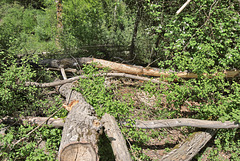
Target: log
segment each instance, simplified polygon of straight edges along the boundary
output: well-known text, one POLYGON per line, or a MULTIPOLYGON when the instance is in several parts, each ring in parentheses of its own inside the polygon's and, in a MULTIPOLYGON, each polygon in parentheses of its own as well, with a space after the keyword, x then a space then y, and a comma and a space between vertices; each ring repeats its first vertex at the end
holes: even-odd
POLYGON ((126 142, 121 132, 121 131, 118 126, 117 122, 116 122, 114 117, 106 113, 102 118, 101 120, 103 123, 103 127, 104 125, 105 130, 104 130, 107 135, 109 139, 110 140, 114 155, 115 155, 115 160, 118 161, 131 161, 132 159, 127 147, 126 142))
MULTIPOLYGON (((148 67, 145 68, 141 66, 130 65, 124 64, 108 61, 101 59, 89 58, 84 57, 80 58, 75 58, 77 59, 67 58, 58 60, 56 59, 49 59, 43 60, 39 62, 40 65, 44 65, 49 67, 62 68, 68 68, 66 67, 72 68, 76 67, 78 65, 82 66, 84 64, 94 64, 96 67, 101 68, 109 68, 118 72, 136 75, 143 75, 159 77, 166 77, 164 78, 170 77, 173 73, 177 76, 181 78, 198 78, 198 75, 194 73, 184 72, 178 72, 174 71, 148 67)), ((230 78, 239 76, 240 72, 239 70, 234 70, 236 71, 224 71, 225 77, 230 78)), ((211 78, 218 75, 219 74, 218 72, 207 76, 211 78)), ((202 75, 206 75, 208 74, 204 74, 202 75)))
POLYGON ((98 160, 97 152, 98 154, 98 148, 97 144, 100 133, 102 126, 100 122, 95 115, 95 112, 92 106, 86 102, 82 95, 78 92, 72 90, 74 84, 68 83, 59 87, 59 93, 65 97, 68 103, 73 106, 67 117, 63 128, 62 137, 59 149, 59 160, 62 161, 85 160, 94 161, 98 160))
POLYGON ((190 161, 206 144, 215 134, 216 132, 216 130, 211 130, 209 129, 208 131, 192 133, 194 134, 188 138, 185 142, 181 144, 176 146, 172 151, 162 157, 161 161, 190 161))
POLYGON ((203 120, 195 119, 184 118, 180 118, 178 119, 174 119, 158 120, 144 121, 138 120, 134 121, 137 122, 133 126, 137 128, 151 129, 155 128, 159 128, 176 127, 186 126, 191 127, 205 128, 214 129, 224 129, 235 128, 239 128, 240 126, 240 124, 236 122, 224 121, 226 122, 216 121, 203 120))
MULTIPOLYGON (((28 123, 32 125, 39 125, 46 121, 49 118, 47 117, 29 117, 31 116, 27 117, 23 119, 22 120, 23 123, 28 123)), ((57 128, 62 128, 64 126, 64 122, 65 120, 61 118, 51 118, 46 122, 46 126, 47 125, 57 128)))
MULTIPOLYGON (((163 128, 176 127, 180 127, 184 126, 200 128, 223 129, 239 128, 240 124, 235 122, 225 121, 226 122, 216 121, 201 120, 195 119, 181 118, 179 119, 174 119, 158 120, 146 121, 136 120, 134 125, 133 126, 133 127, 146 129, 163 128)), ((28 116, 28 117, 20 119, 23 123, 28 123, 33 125, 37 125, 41 124, 46 121, 49 117, 34 117, 28 116)), ((46 124, 54 127, 59 128, 63 127, 64 123, 65 120, 61 118, 50 118, 46 123, 46 124)), ((15 118, 11 117, 5 117, 2 119, 0 119, 0 123, 9 124, 15 123, 15 118)), ((128 127, 130 126, 125 126, 128 127)))

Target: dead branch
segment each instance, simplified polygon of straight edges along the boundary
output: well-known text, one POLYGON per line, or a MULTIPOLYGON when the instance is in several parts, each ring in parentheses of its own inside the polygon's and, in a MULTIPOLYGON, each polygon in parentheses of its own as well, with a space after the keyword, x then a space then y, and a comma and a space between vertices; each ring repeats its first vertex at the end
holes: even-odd
POLYGON ((176 13, 176 15, 177 15, 182 12, 183 9, 189 4, 191 0, 187 0, 183 5, 176 13))
POLYGON ((68 79, 67 78, 64 68, 60 68, 61 72, 62 75, 64 80, 68 79))
MULTIPOLYGON (((222 129, 239 128, 240 124, 238 123, 227 121, 223 122, 219 121, 213 121, 203 120, 184 118, 180 118, 178 119, 170 119, 162 120, 142 121, 138 120, 134 121, 136 122, 133 126, 133 127, 140 128, 148 129, 159 128, 178 127, 187 126, 191 127, 204 128, 218 129, 222 129)), ((48 125, 50 125, 54 127, 62 127, 64 123, 64 119, 58 118, 50 118, 47 122, 45 121, 49 118, 47 117, 32 117, 31 116, 24 118, 20 119, 23 123, 25 122, 38 125, 44 122, 48 125)), ((4 123, 9 124, 14 123, 15 118, 11 117, 5 117, 2 119, 0 119, 0 123, 4 123)))
POLYGON ((163 156, 164 157, 160 160, 163 161, 188 161, 192 159, 206 144, 215 134, 216 132, 216 130, 206 130, 208 131, 192 133, 194 134, 188 138, 185 142, 181 144, 176 146, 171 152, 163 156))
POLYGON ((203 120, 184 118, 181 118, 177 119, 172 119, 160 120, 144 121, 136 120, 134 127, 139 128, 149 129, 158 128, 177 127, 185 126, 192 127, 204 128, 217 129, 224 129, 235 128, 239 128, 240 126, 240 124, 235 122, 225 121, 224 123, 220 121, 213 121, 203 120))
MULTIPOLYGON (((65 71, 65 72, 76 73, 78 72, 77 69, 70 68, 66 68, 65 71)), ((47 68, 46 70, 59 71, 61 71, 61 69, 57 68, 47 68)))
MULTIPOLYGON (((80 76, 74 77, 64 80, 56 81, 49 83, 43 83, 31 82, 27 82, 26 81, 25 86, 30 86, 43 87, 41 88, 46 87, 52 87, 68 83, 71 83, 81 78, 84 79, 89 78, 86 76, 82 75, 80 76)), ((118 73, 104 73, 102 74, 97 74, 93 76, 97 76, 95 77, 100 76, 117 77, 123 77, 133 79, 145 81, 150 81, 154 83, 168 84, 165 82, 163 82, 157 79, 151 79, 146 77, 131 75, 132 74, 118 73)))

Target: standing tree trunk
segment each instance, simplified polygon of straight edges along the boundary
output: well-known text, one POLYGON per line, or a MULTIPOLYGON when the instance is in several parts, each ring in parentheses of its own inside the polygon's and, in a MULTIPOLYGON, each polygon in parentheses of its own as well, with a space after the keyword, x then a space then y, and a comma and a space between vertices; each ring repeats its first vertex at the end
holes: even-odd
POLYGON ((130 60, 133 60, 135 57, 135 52, 134 54, 135 47, 135 43, 136 41, 138 28, 141 17, 142 8, 141 5, 138 9, 135 22, 133 33, 132 38, 130 49, 130 56, 129 54, 130 60))
POLYGON ((57 16, 57 33, 55 43, 56 41, 56 45, 59 49, 60 47, 60 43, 59 39, 63 29, 62 18, 62 0, 56 0, 55 3, 56 1, 57 16))

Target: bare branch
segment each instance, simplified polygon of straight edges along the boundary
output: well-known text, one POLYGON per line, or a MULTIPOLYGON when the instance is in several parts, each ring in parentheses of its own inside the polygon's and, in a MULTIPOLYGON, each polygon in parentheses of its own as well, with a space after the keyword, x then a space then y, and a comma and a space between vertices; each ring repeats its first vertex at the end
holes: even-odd
POLYGON ((144 121, 136 120, 136 125, 135 123, 134 127, 139 128, 149 129, 158 128, 177 127, 185 126, 203 128, 220 129, 239 128, 240 126, 240 124, 235 122, 225 121, 224 123, 220 121, 213 121, 203 120, 184 118, 180 118, 178 119, 172 119, 160 120, 144 121))
POLYGON ((60 68, 61 72, 62 75, 64 80, 68 79, 67 78, 64 68, 60 68))
MULTIPOLYGON (((80 76, 74 77, 64 80, 57 81, 49 83, 43 83, 31 82, 27 82, 26 81, 25 86, 29 86, 44 87, 52 87, 64 84, 73 82, 81 78, 84 79, 89 78, 86 76, 82 75, 80 76)), ((145 77, 128 74, 122 73, 104 73, 102 74, 98 74, 94 75, 95 77, 100 76, 117 77, 123 77, 133 79, 145 81, 151 81, 152 83, 156 83, 167 84, 166 82, 160 81, 157 79, 152 79, 145 77)))
MULTIPOLYGON (((178 119, 172 119, 160 120, 144 121, 136 120, 136 122, 133 126, 133 127, 140 128, 148 129, 159 128, 177 127, 186 126, 202 128, 221 129, 239 128, 240 124, 235 122, 225 121, 224 123, 220 121, 213 121, 203 120, 184 118, 180 118, 178 119)), ((30 117, 30 116, 20 120, 25 121, 32 124, 36 124, 38 125, 44 123, 42 122, 46 122, 46 124, 52 125, 54 127, 59 127, 63 126, 64 122, 64 120, 60 118, 55 118, 57 119, 45 117, 30 117)), ((6 117, 2 119, 0 119, 0 123, 12 123, 14 122, 14 118, 6 117)))
POLYGON ((189 4, 191 0, 187 0, 184 4, 176 13, 177 16, 179 13, 181 13, 182 10, 189 4))

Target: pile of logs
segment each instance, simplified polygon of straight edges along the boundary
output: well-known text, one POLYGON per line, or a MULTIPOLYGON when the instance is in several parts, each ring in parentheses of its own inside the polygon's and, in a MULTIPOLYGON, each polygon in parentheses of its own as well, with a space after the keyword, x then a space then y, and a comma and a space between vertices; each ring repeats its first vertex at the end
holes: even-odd
MULTIPOLYGON (((86 76, 81 76, 67 79, 64 69, 79 66, 83 64, 90 64, 95 63, 94 65, 100 68, 107 67, 120 73, 112 73, 100 74, 98 75, 115 76, 120 77, 122 76, 134 79, 139 79, 145 81, 151 81, 155 83, 164 83, 166 82, 161 82, 157 79, 150 79, 146 77, 142 77, 140 75, 169 77, 173 71, 166 72, 155 68, 146 68, 138 66, 134 66, 112 62, 104 60, 91 58, 78 58, 74 59, 68 58, 67 59, 55 60, 44 60, 39 63, 52 68, 58 68, 62 73, 64 80, 48 83, 26 82, 26 86, 48 87, 53 86, 57 86, 58 92, 66 98, 66 104, 63 105, 65 109, 69 110, 69 114, 65 120, 59 119, 36 117, 29 117, 22 120, 35 124, 41 124, 45 123, 57 127, 63 127, 61 144, 60 144, 58 157, 60 161, 84 160, 91 161, 99 160, 98 151, 98 144, 99 135, 101 135, 103 130, 110 140, 114 155, 116 161, 130 161, 132 159, 127 147, 126 142, 115 119, 110 114, 105 114, 100 120, 96 115, 93 107, 85 101, 81 93, 71 90, 74 86, 73 82, 80 78, 86 78, 86 76)), ((200 131, 196 133, 176 148, 164 156, 160 159, 165 161, 169 160, 191 160, 205 145, 214 135, 217 131, 212 129, 225 128, 240 128, 238 123, 227 122, 223 123, 218 121, 209 121, 190 119, 186 119, 181 119, 163 120, 143 121, 137 120, 133 126, 135 128, 159 128, 183 126, 188 126, 204 128, 209 130, 200 131)), ((193 73, 181 72, 179 73, 174 73, 181 78, 196 78, 199 76, 193 73)), ((239 76, 239 71, 225 71, 225 77, 234 77, 239 76)), ((1 122, 6 122, 11 120, 11 118, 6 118, 1 120, 1 122)), ((214 73, 208 77, 215 77, 218 73, 214 73)))

